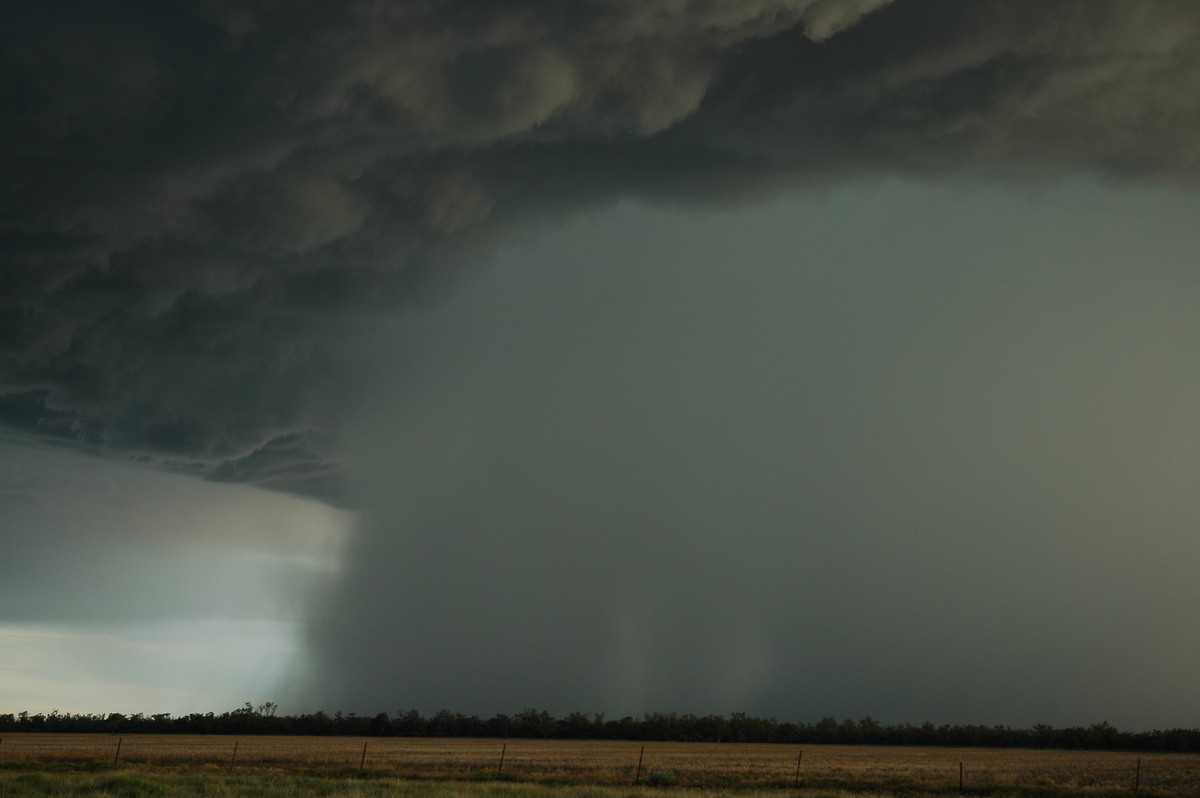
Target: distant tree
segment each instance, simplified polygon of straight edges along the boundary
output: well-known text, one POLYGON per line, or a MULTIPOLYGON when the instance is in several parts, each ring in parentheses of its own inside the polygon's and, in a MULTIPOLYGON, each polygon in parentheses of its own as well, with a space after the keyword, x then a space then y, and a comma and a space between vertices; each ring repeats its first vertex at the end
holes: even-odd
POLYGON ((393 734, 391 719, 386 712, 381 712, 372 718, 369 724, 369 733, 373 736, 389 736, 393 734))
POLYGON ((506 714, 498 714, 484 723, 484 727, 488 736, 499 738, 504 738, 517 736, 516 729, 517 728, 515 720, 506 714))
POLYGON ((885 731, 883 727, 869 715, 865 715, 858 723, 859 738, 862 742, 873 744, 877 743, 884 739, 885 731))
POLYGON ((402 713, 398 713, 393 725, 394 732, 399 735, 412 737, 419 736, 424 736, 428 733, 425 721, 417 710, 412 709, 402 713))
POLYGON ((535 738, 547 738, 553 736, 557 724, 554 718, 546 711, 528 708, 517 715, 515 720, 516 732, 520 737, 535 738))
POLYGON ((562 736, 568 739, 583 739, 596 737, 596 726, 602 722, 602 716, 595 718, 586 713, 572 712, 567 715, 559 724, 562 736))
POLYGON ((830 716, 825 716, 815 725, 816 738, 815 742, 822 743, 833 743, 839 741, 839 726, 837 720, 830 716))

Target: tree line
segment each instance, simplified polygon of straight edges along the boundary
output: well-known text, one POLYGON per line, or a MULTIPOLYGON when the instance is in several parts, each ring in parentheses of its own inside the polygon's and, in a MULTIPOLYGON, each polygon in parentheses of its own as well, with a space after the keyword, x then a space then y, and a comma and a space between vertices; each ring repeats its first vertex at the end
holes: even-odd
POLYGON ((317 712, 297 715, 278 715, 276 705, 270 701, 256 707, 248 702, 243 707, 218 714, 212 712, 173 716, 169 714, 104 714, 38 713, 0 714, 0 732, 242 734, 578 739, 647 741, 889 745, 1081 749, 1200 753, 1200 729, 1175 729, 1134 732, 1121 731, 1107 722, 1062 728, 1039 724, 1027 729, 985 725, 883 724, 868 716, 856 720, 825 717, 814 723, 782 722, 739 714, 703 716, 662 712, 607 720, 603 714, 574 712, 558 718, 543 710, 527 709, 515 715, 500 714, 487 719, 443 710, 427 717, 414 710, 368 715, 317 712))

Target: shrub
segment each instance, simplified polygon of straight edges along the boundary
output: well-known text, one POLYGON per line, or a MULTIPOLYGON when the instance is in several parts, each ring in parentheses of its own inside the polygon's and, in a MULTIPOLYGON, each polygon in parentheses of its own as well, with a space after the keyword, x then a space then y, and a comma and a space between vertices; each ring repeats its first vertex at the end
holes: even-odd
POLYGON ((143 798, 160 795, 166 793, 166 788, 162 783, 141 777, 118 775, 98 781, 95 786, 97 792, 122 798, 143 798))
POLYGON ((647 775, 646 782, 647 786, 654 787, 666 787, 677 786, 679 782, 674 773, 666 771, 652 771, 647 775))

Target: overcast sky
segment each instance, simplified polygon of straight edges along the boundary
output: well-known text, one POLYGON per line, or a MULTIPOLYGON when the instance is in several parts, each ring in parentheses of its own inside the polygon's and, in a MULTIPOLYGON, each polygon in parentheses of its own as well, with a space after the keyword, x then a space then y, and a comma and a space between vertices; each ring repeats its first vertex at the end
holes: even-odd
POLYGON ((1129 729, 1198 725, 1200 477, 1199 209, 1200 9, 1190 2, 870 0, 344 3, 264 3, 8 3, 0 27, 0 248, 0 711, 190 712, 278 700, 284 711, 604 712, 739 712, 802 721, 869 714, 886 722, 1112 724, 1129 729))

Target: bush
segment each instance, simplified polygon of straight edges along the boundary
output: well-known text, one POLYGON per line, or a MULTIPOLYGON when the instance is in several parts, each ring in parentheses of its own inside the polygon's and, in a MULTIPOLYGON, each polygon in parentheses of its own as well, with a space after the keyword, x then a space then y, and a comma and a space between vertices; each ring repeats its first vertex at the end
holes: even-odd
POLYGON ((666 771, 652 771, 647 775, 646 782, 647 786, 654 787, 668 787, 677 786, 679 782, 674 773, 666 771))
POLYGON ((146 778, 133 776, 119 775, 100 780, 95 786, 95 792, 122 798, 145 798, 164 794, 167 790, 164 784, 146 778))

